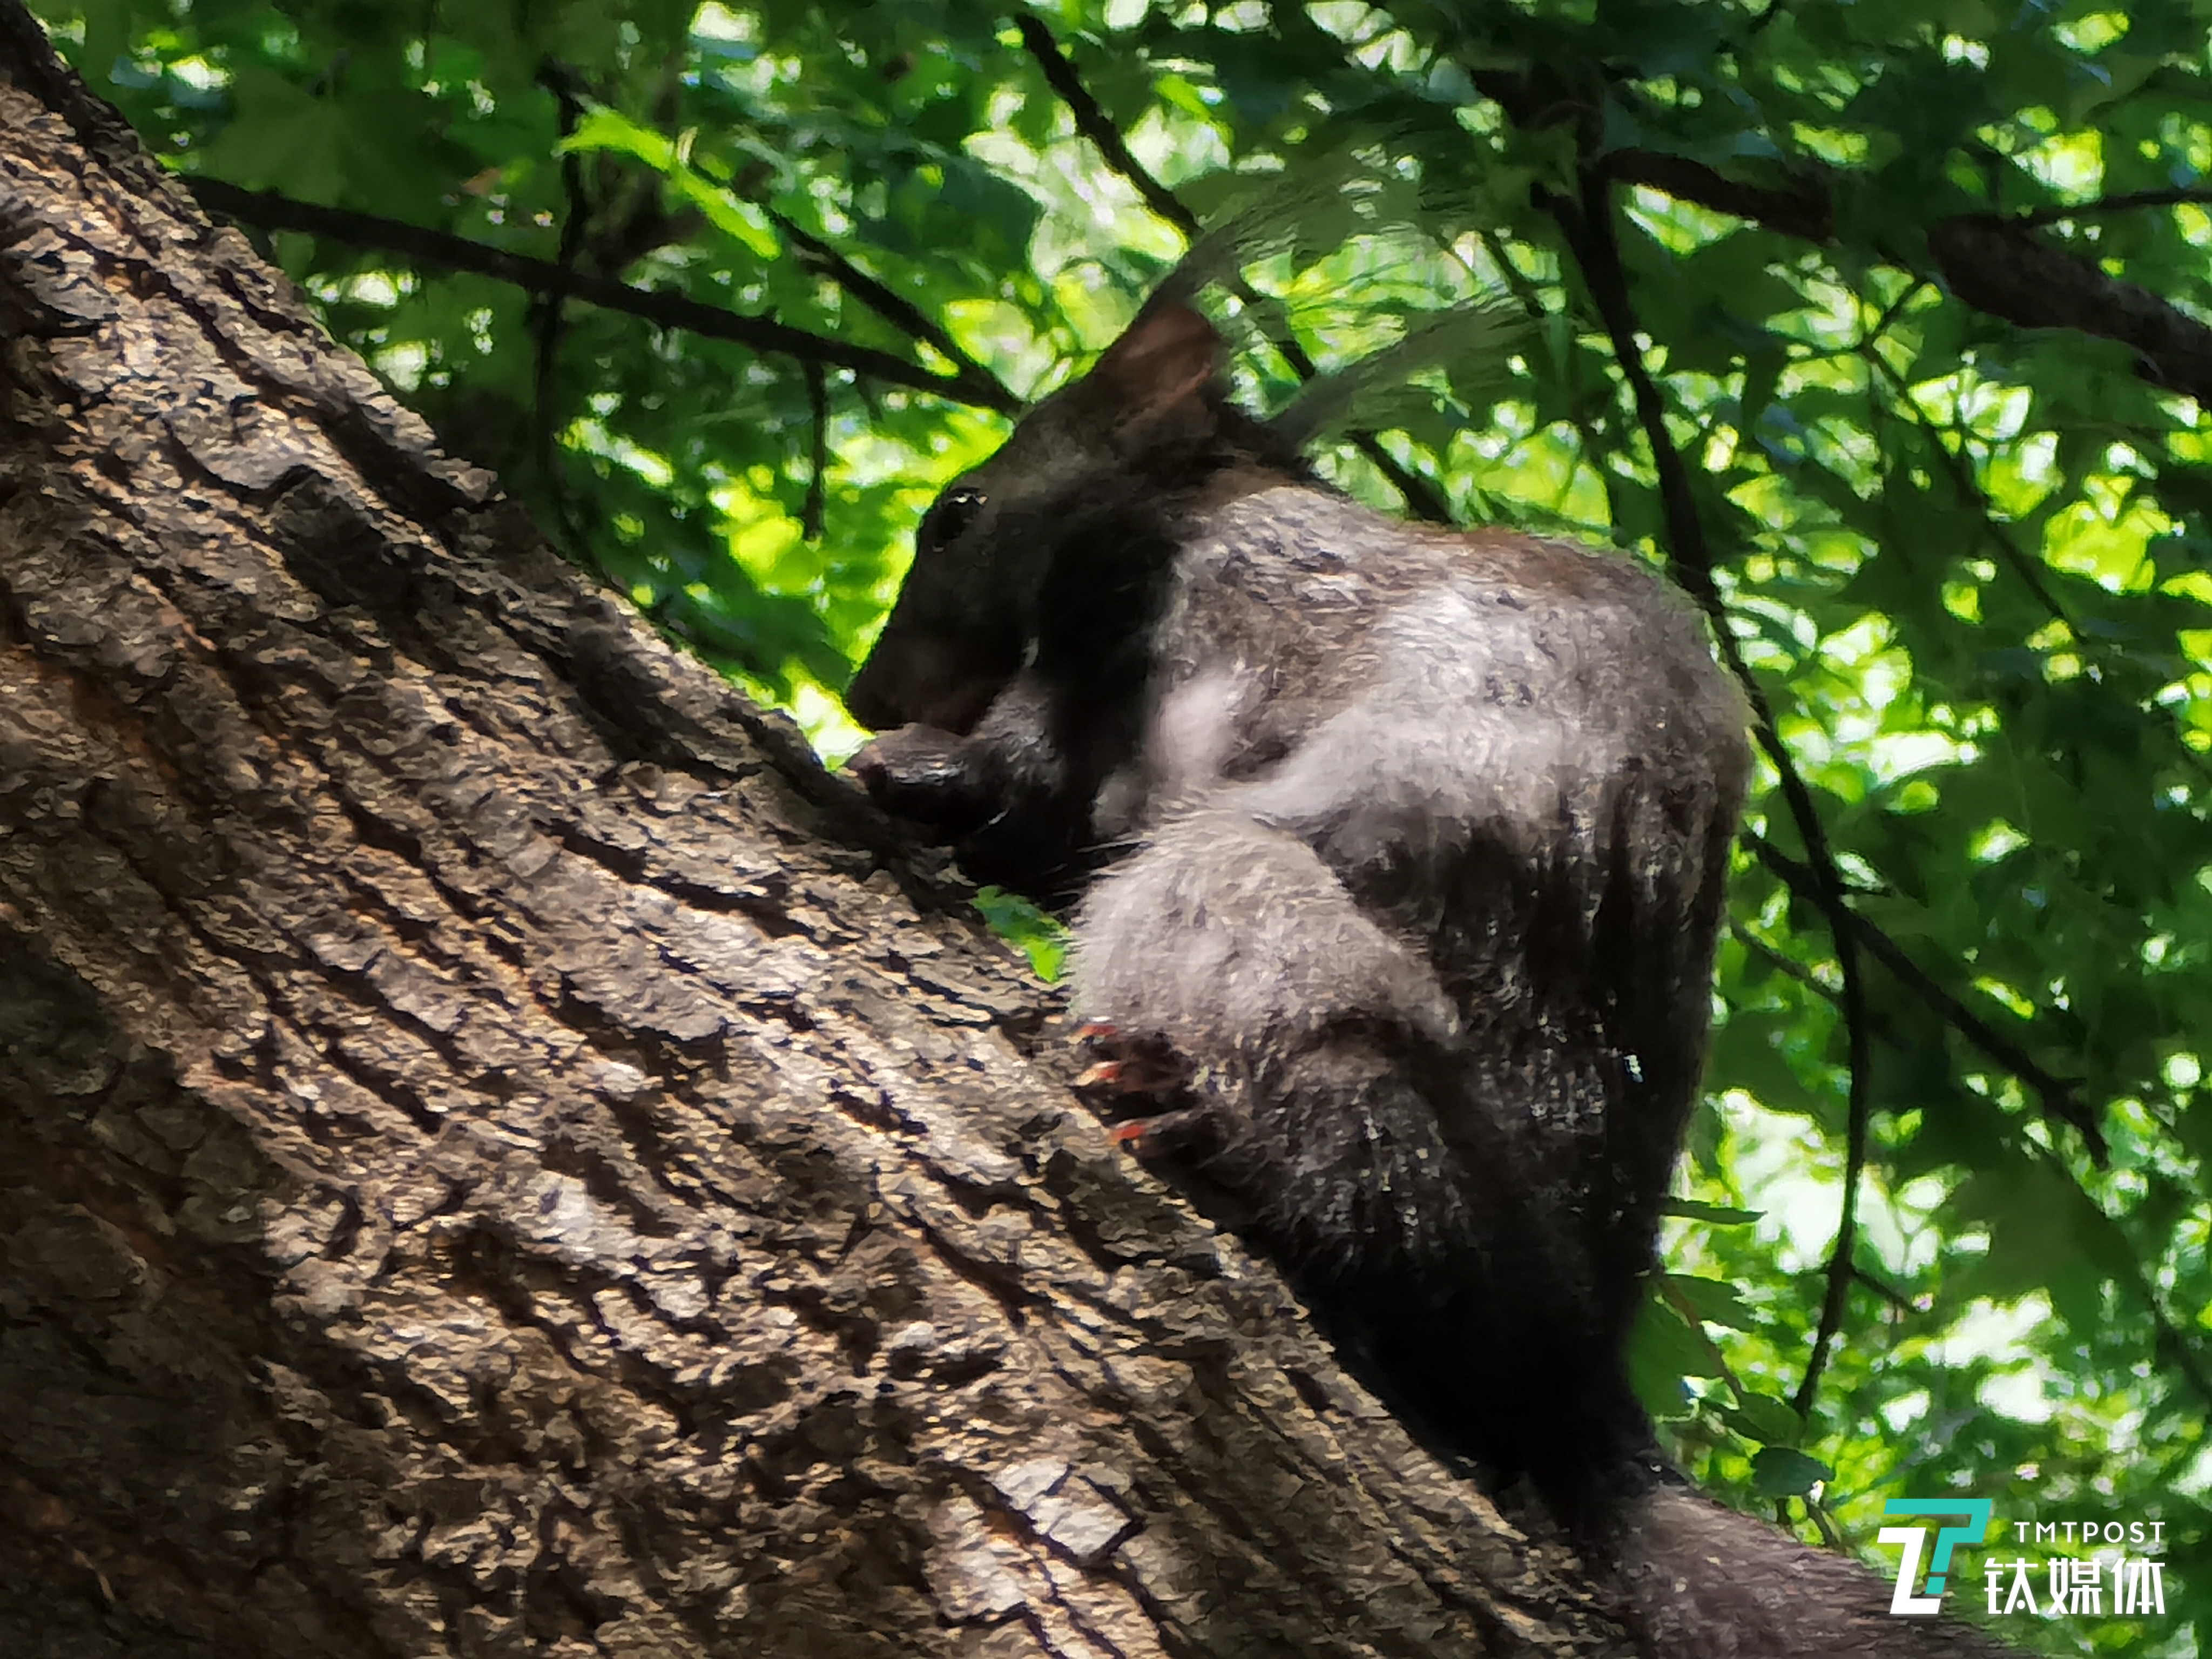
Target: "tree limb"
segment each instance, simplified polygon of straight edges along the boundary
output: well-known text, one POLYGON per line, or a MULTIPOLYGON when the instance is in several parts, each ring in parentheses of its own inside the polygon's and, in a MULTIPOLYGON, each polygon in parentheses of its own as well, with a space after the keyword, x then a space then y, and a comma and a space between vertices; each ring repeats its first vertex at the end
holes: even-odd
MULTIPOLYGON (((2147 379, 2212 403, 2212 328, 2142 287, 2105 274, 2093 261, 2051 246, 2033 235, 2033 227, 2051 222, 2203 199, 2203 191, 2133 191, 2100 203, 2056 205, 2007 218, 1972 214, 1938 221, 1928 227, 1929 246, 1950 290, 1970 307, 2026 328, 2060 327, 2126 343, 2138 353, 2147 379)), ((1547 96, 1529 74, 1481 64, 1468 67, 1474 85, 1525 130, 1568 121, 1579 124, 1588 161, 1608 181, 1639 185, 1808 241, 1826 245, 1836 238, 1834 176, 1825 168, 1797 163, 1779 169, 1778 182, 1760 183, 1738 178, 1690 157, 1636 146, 1598 153, 1585 106, 1577 99, 1547 96)))
POLYGON ((2030 228, 2177 205, 2212 206, 2212 189, 2197 185, 2127 191, 2075 204, 2056 204, 2008 216, 2009 222, 2030 228))
POLYGON ((974 359, 942 325, 913 303, 858 266, 841 251, 773 209, 763 207, 764 213, 782 234, 834 277, 838 285, 885 321, 938 351, 954 365, 957 375, 975 386, 991 387, 994 397, 1005 400, 1005 407, 996 401, 984 405, 1006 412, 1018 411, 1022 402, 988 368, 974 359))
POLYGON ((2140 285, 2104 273, 2093 261, 2050 246, 2025 224, 1979 214, 1944 220, 1929 228, 1929 246, 1948 286, 1966 304, 2025 327, 2063 328, 2123 343, 2137 353, 2145 378, 2212 404, 2212 329, 2140 285))
MULTIPOLYGON (((2212 404, 2212 328, 2140 285, 2104 273, 2093 260, 2053 246, 2033 234, 2034 226, 2099 212, 2158 205, 2164 198, 2191 199, 2180 192, 2142 192, 2109 202, 2049 208, 2022 216, 1966 215, 1940 220, 1927 228, 1928 244, 1945 284, 1966 305, 2025 328, 2063 328, 2122 343, 2136 351, 2146 379, 2212 404)), ((1826 245, 1835 238, 1831 186, 1825 174, 1808 170, 1796 171, 1782 185, 1761 185, 1735 179, 1701 161, 1644 149, 1626 149, 1606 155, 1601 164, 1607 176, 1623 183, 1648 185, 1679 199, 1756 222, 1772 230, 1826 245)))
MULTIPOLYGON (((1065 1086, 1078 1063, 1036 982, 796 739, 550 551, 489 476, 447 455, 234 231, 214 228, 110 115, 79 100, 94 155, 29 88, 69 86, 21 6, 0 1, 0 316, 9 341, 0 483, 0 1651, 98 1659, 436 1659, 515 1652, 673 1659, 1224 1653, 1400 1659, 1618 1653, 1626 1640, 1570 1556, 1433 1459, 1339 1369, 1273 1274, 1117 1152, 1065 1086)), ((1831 1557, 1839 1620, 1874 1617, 1880 1585, 1831 1557)), ((1702 1528, 1753 1525, 1669 1492, 1702 1528)))

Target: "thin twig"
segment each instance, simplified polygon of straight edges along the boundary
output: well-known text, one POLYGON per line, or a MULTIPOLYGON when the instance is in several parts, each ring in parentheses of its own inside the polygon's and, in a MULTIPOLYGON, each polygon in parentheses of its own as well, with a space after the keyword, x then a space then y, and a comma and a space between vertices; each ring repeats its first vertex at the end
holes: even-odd
MULTIPOLYGON (((2005 1070, 2043 1097, 2041 1109, 2046 1115, 2066 1122, 2083 1136, 2098 1162, 2102 1163, 2103 1139, 2093 1120, 2082 1122, 2070 1085, 2049 1074, 1936 983, 1887 934, 1852 910, 1851 927, 1875 958, 1917 995, 1932 1005, 1940 1019, 1984 1050, 2005 1070)), ((1747 950, 1832 1006, 1840 1006, 1839 993, 1821 982, 1809 968, 1738 924, 1730 923, 1729 933, 1747 950)), ((1808 902, 1815 899, 1810 871, 1753 832, 1745 831, 1741 840, 1808 902)), ((1895 1037, 1894 1028, 1877 1017, 1875 1023, 1886 1036, 1895 1037)))
POLYGON ((1051 88, 1069 108, 1079 131, 1104 158, 1109 167, 1133 186, 1153 212, 1194 240, 1201 228, 1198 217, 1145 167, 1128 148, 1118 129, 1083 83, 1073 65, 1042 20, 1024 11, 1014 19, 1025 46, 1040 68, 1051 88))
POLYGON ((1012 416, 1021 412, 1021 401, 994 380, 960 372, 938 374, 886 351, 835 339, 765 318, 740 315, 674 294, 637 288, 617 280, 580 271, 563 277, 557 264, 386 217, 299 202, 274 192, 250 191, 222 180, 197 177, 185 181, 204 209, 266 229, 301 231, 366 249, 394 253, 429 266, 484 276, 539 295, 562 285, 569 297, 702 337, 726 339, 764 354, 780 355, 1012 416))
POLYGON ((856 265, 848 256, 770 207, 762 209, 781 233, 830 272, 840 287, 892 326, 933 348, 976 383, 995 386, 1008 400, 1014 400, 1014 395, 992 371, 969 355, 944 326, 913 303, 856 265))
POLYGON ((1954 489, 1976 508, 1984 534, 2002 560, 2050 615, 2074 631, 2075 621, 2044 580, 2045 570, 1998 529, 1990 504, 1963 459, 1942 441, 1942 432, 1922 416, 1902 376, 1863 342, 1861 354, 1873 367, 1876 374, 1887 382, 1897 404, 1911 422, 1927 434, 1942 458, 1954 489))
POLYGON ((1820 981, 1810 969, 1740 925, 1731 922, 1729 932, 1733 938, 1777 970, 1833 1006, 1839 1003, 1838 992, 1820 981))
POLYGON ((1897 1288, 1863 1267, 1854 1269, 1855 1280, 1862 1286, 1888 1304, 1899 1314, 1910 1316, 1917 1312, 1911 1299, 1897 1288))
POLYGON ((1719 1376, 1740 1399, 1751 1393, 1732 1368, 1720 1346, 1705 1329, 1705 1322, 1688 1297, 1667 1275, 1660 1275, 1658 1284, 1659 1297, 1676 1312, 1703 1349, 1719 1376))
MULTIPOLYGON (((534 298, 537 309, 532 420, 533 457, 568 543, 571 557, 580 556, 586 546, 555 454, 556 387, 558 345, 563 329, 565 301, 573 284, 588 226, 589 204, 584 185, 580 155, 564 150, 560 165, 564 207, 555 258, 556 279, 534 298)), ((549 60, 540 71, 539 82, 556 100, 559 137, 565 141, 575 127, 582 106, 568 76, 549 60)))
MULTIPOLYGON (((1134 157, 1115 125, 1084 85, 1074 67, 1045 24, 1033 15, 1022 13, 1015 19, 1024 44, 1056 94, 1068 106, 1079 131, 1098 150, 1110 168, 1129 183, 1155 214, 1194 241, 1202 232, 1201 221, 1134 157)), ((1448 501, 1427 482, 1397 462, 1369 431, 1352 431, 1346 437, 1400 493, 1408 511, 1419 519, 1441 525, 1452 522, 1448 501)), ((1319 368, 1294 337, 1271 341, 1303 381, 1314 380, 1319 368)), ((1224 284, 1247 308, 1258 307, 1261 296, 1240 278, 1224 278, 1224 284)))
POLYGON ((1882 309, 1871 325, 1866 330, 1860 343, 1860 349, 1870 349, 1873 342, 1879 339, 1901 317, 1907 307, 1932 285, 1923 277, 1915 275, 1882 309))
POLYGON ((1826 1271, 1824 1291, 1816 1329, 1793 1403, 1802 1416, 1809 1418, 1815 1405, 1819 1385, 1847 1313, 1850 1291, 1858 1271, 1855 1261, 1858 1200, 1871 1136, 1870 1041, 1856 943, 1836 935, 1838 960, 1843 970, 1842 1016, 1845 1029, 1848 1067, 1845 1157, 1836 1237, 1826 1271))
POLYGON ((2135 1275, 2136 1289, 2149 1312, 2156 1335, 2155 1349, 2163 1352, 2207 1406, 2212 1406, 2212 1376, 2208 1374, 2187 1334, 2166 1314, 2154 1286, 2138 1270, 2135 1275))
MULTIPOLYGON (((1571 351, 1561 366, 1569 380, 1566 390, 1568 419, 1575 428, 1583 454, 1598 479, 1606 499, 1609 533, 1618 536, 1623 520, 1618 480, 1601 463, 1603 450, 1586 409, 1576 372, 1577 358, 1571 351)), ((1507 288, 1533 321, 1540 325, 1547 316, 1539 289, 1512 262, 1501 238, 1494 232, 1485 228, 1475 234, 1499 272, 1507 288)), ((1608 383, 1608 401, 1618 393, 1608 383)))
POLYGON ((2212 205, 2212 188, 2198 186, 2152 189, 2121 193, 2084 203, 2050 205, 2008 216, 2014 222, 2033 227, 2153 208, 2187 204, 2212 205))
POLYGON ((817 542, 823 535, 826 514, 826 484, 830 461, 828 434, 830 412, 825 375, 817 363, 802 365, 808 389, 811 410, 811 474, 801 516, 802 538, 808 542, 817 542))
MULTIPOLYGON (((2076 1097, 2077 1085, 2044 1068, 2021 1046, 1974 1012, 1915 962, 1894 939, 1846 905, 1842 912, 1850 934, 1910 991, 1927 1002, 1944 1021, 2037 1095, 2040 1111, 2047 1117, 2068 1124, 2081 1135, 2092 1160, 2102 1167, 2107 1151, 2100 1127, 2076 1097)), ((1763 863, 1802 898, 1819 903, 1819 890, 1813 870, 1753 831, 1746 830, 1741 839, 1763 863)))

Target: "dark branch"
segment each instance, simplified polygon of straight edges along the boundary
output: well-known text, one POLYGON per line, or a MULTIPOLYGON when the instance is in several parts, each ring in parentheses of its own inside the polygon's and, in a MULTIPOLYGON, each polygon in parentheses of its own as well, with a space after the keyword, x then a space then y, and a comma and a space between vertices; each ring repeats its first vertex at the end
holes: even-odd
MULTIPOLYGON (((2075 1097, 2075 1085, 2038 1064, 2022 1047, 1969 1007, 1918 965, 1896 940, 1845 906, 1846 926, 1856 941, 1912 993, 1924 1000, 1947 1024, 2037 1095, 2039 1109, 2047 1118, 2068 1124, 2081 1135, 2091 1157, 2101 1168, 2106 1158, 2106 1141, 2094 1117, 2075 1097)), ((1813 870, 1753 832, 1746 831, 1742 842, 1800 897, 1819 903, 1819 893, 1813 870)))
POLYGON ((1072 62, 1061 51, 1054 37, 1041 19, 1024 11, 1015 20, 1024 45, 1054 91, 1069 108, 1079 131, 1100 153, 1110 168, 1130 184, 1153 212, 1194 240, 1202 228, 1197 216, 1144 167, 1128 149, 1120 131, 1082 82, 1072 62))
MULTIPOLYGON (((583 252, 590 210, 580 155, 563 150, 561 163, 563 213, 556 253, 554 282, 533 297, 535 334, 532 454, 546 491, 553 501, 572 557, 581 553, 586 544, 556 456, 556 364, 566 301, 583 252)), ((568 76, 550 60, 540 68, 539 82, 556 99, 558 135, 564 140, 574 131, 581 107, 568 76)))
POLYGON ((266 229, 306 232, 356 246, 397 254, 425 265, 483 276, 539 295, 559 291, 574 299, 708 337, 726 339, 758 352, 780 355, 1012 416, 1020 413, 1021 402, 996 380, 967 373, 939 375, 886 351, 841 341, 764 318, 743 316, 677 295, 647 289, 586 272, 564 272, 553 262, 514 254, 465 239, 376 216, 298 202, 271 192, 252 191, 216 179, 192 178, 185 182, 206 210, 266 229))
MULTIPOLYGON (((1842 999, 1847 1024, 1863 1028, 1864 1008, 1854 994, 1856 947, 1863 945, 1891 971, 1929 999, 1944 1019, 2037 1092, 2045 1115, 2073 1126, 2100 1167, 2107 1152, 2095 1119, 2075 1100, 2071 1085, 2051 1075, 1919 969, 1896 944, 1850 908, 1817 809, 1780 736, 1765 694, 1740 653, 1712 577, 1712 561, 1692 493, 1688 471, 1665 423, 1663 402, 1635 343, 1636 325, 1602 183, 1611 169, 1601 169, 1601 177, 1586 181, 1583 207, 1553 203, 1632 387, 1659 477, 1673 567, 1684 586, 1712 616, 1722 652, 1751 700, 1761 745, 1777 767, 1790 812, 1813 862, 1802 865, 1747 831, 1746 842, 1827 919, 1845 981, 1842 999)), ((1856 1123, 1861 1085, 1854 1063, 1852 1122, 1856 1123)), ((1832 1261, 1831 1292, 1848 1266, 1832 1261)))
POLYGON ((1947 284, 1966 304, 2026 327, 2065 328, 2122 343, 2139 354, 2145 379, 2212 403, 2212 330, 2144 288, 2106 274, 2091 261, 2051 246, 2023 224, 1984 215, 1952 218, 1929 228, 1929 244, 1947 284))
POLYGON ((1606 154, 1597 163, 1607 178, 1615 182, 1650 186, 1677 198, 1760 224, 1767 228, 1825 245, 1836 232, 1829 184, 1824 175, 1795 172, 1778 185, 1759 185, 1732 179, 1708 165, 1684 156, 1631 148, 1606 154))
POLYGON ((2048 585, 2048 567, 2019 546, 2002 530, 1992 503, 1976 481, 1971 460, 1944 441, 1942 432, 1920 413, 1904 380, 1869 343, 1860 353, 1878 376, 1889 385, 1896 407, 1907 421, 1925 431, 1933 447, 1942 459, 1946 475, 1962 500, 1975 507, 1984 538, 1994 552, 2051 617, 2079 634, 2075 621, 2048 585))
POLYGON ((2177 1325, 2166 1311, 2154 1286, 2138 1272, 2136 1286, 2149 1310, 2156 1334, 2155 1352, 2169 1361, 2207 1405, 2212 1407, 2212 1376, 2208 1374, 2188 1334, 2177 1325))
MULTIPOLYGON (((1871 1132, 1870 1029, 1856 940, 1844 937, 1846 930, 1836 933, 1837 955, 1843 981, 1841 1016, 1845 1028, 1848 1072, 1845 1159, 1837 1233, 1826 1267, 1821 1308, 1803 1375, 1792 1402, 1801 1415, 1810 1418, 1821 1378, 1848 1310, 1850 1291, 1859 1273, 1855 1261, 1858 1197, 1864 1174, 1871 1132)), ((1832 866, 1828 872, 1830 888, 1841 907, 1840 883, 1832 866)))
POLYGON ((2153 189, 2121 193, 2078 204, 2050 205, 2011 216, 2010 222, 2020 226, 2034 227, 2150 209, 2185 204, 2212 205, 2212 188, 2198 186, 2153 189))
MULTIPOLYGON (((1620 538, 1624 519, 1618 478, 1599 459, 1605 449, 1589 410, 1593 398, 1584 394, 1577 354, 1568 353, 1560 365, 1567 383, 1567 416, 1577 434, 1584 456, 1589 459, 1606 499, 1608 527, 1615 539, 1620 538)), ((1494 231, 1484 230, 1475 233, 1506 286, 1532 322, 1540 327, 1547 315, 1539 289, 1515 265, 1501 237, 1494 231)), ((1602 388, 1604 401, 1609 405, 1618 395, 1618 389, 1608 379, 1602 388)))
POLYGON ((1854 1270, 1854 1277, 1856 1283, 1887 1304, 1899 1314, 1910 1316, 1917 1311, 1911 1299, 1900 1291, 1880 1277, 1861 1267, 1854 1270))
POLYGON ((1838 993, 1819 980, 1811 969, 1737 923, 1730 923, 1729 935, 1774 970, 1792 980, 1832 1006, 1839 1005, 1838 993))
POLYGON ((992 371, 971 357, 939 322, 853 263, 848 256, 773 210, 763 209, 779 230, 809 258, 830 272, 839 286, 891 325, 933 348, 953 364, 957 373, 978 385, 991 385, 1017 409, 1020 402, 992 371))
POLYGON ((808 486, 801 516, 802 538, 810 543, 818 542, 823 533, 826 514, 827 475, 831 463, 828 434, 830 413, 826 379, 819 364, 807 363, 803 366, 809 392, 811 416, 811 466, 808 486))
MULTIPOLYGON (((2039 209, 2011 218, 1977 214, 1942 220, 1929 227, 1928 242, 1943 280, 1955 297, 1973 308, 2027 328, 2064 328, 2126 344, 2138 353, 2146 379, 2212 402, 2212 329, 2140 285, 2106 275, 2093 261, 2047 244, 2033 233, 2037 225, 2103 212, 2212 199, 2212 190, 2139 191, 2100 203, 2039 209)), ((1821 173, 1801 170, 1774 186, 1747 184, 1688 158, 1638 149, 1607 154, 1599 163, 1607 179, 1650 186, 1677 198, 1747 220, 1783 234, 1826 244, 1836 235, 1830 180, 1821 173)))
POLYGON ((1819 907, 1828 918, 1841 976, 1841 1002, 1849 1054, 1846 1161, 1838 1231, 1816 1334, 1794 1404, 1808 1414, 1847 1304, 1856 1238, 1857 1193, 1865 1163, 1869 1119, 1868 1023, 1856 944, 1834 857, 1815 803, 1778 730, 1771 704, 1741 653, 1714 578, 1715 559, 1699 514, 1689 469, 1667 425, 1665 404, 1637 342, 1638 331, 1613 222, 1612 185, 1601 169, 1585 170, 1579 201, 1547 198, 1602 321, 1632 394, 1653 459, 1662 505, 1670 569, 1710 616, 1724 659, 1747 694, 1760 744, 1775 767, 1791 817, 1812 856, 1819 907))

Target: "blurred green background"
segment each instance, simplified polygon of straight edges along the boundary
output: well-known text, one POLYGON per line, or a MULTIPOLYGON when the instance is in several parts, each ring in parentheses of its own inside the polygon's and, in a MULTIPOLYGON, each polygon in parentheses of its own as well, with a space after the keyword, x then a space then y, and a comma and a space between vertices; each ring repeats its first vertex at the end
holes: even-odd
MULTIPOLYGON (((212 208, 236 218, 314 298, 329 325, 467 457, 497 468, 558 545, 758 696, 789 708, 833 761, 860 741, 836 698, 896 592, 916 519, 939 484, 992 449, 1022 402, 1064 380, 1115 336, 1198 222, 1325 151, 1359 156, 1367 188, 1249 270, 1246 298, 1224 301, 1248 401, 1279 407, 1309 369, 1358 360, 1424 314, 1502 291, 1531 317, 1504 399, 1430 374, 1326 466, 1376 504, 1613 542, 1668 568, 1724 616, 1771 715, 1721 958, 1713 1067, 1638 1367, 1677 1449, 1701 1484, 1882 1563, 1881 1499, 1956 1492, 1994 1498, 1999 1519, 2164 1522, 2166 1615, 2003 1620, 2007 1637, 2056 1653, 2196 1654, 2211 1622, 2212 1313, 2202 1044, 2212 999, 2212 549, 2203 397, 2212 386, 2212 5, 1838 0, 1046 4, 1018 12, 944 0, 817 7, 628 0, 36 0, 66 54, 212 208)), ((2069 1552, 2011 1543, 1965 1558, 1958 1601, 1979 1606, 1982 1562, 2069 1552)))

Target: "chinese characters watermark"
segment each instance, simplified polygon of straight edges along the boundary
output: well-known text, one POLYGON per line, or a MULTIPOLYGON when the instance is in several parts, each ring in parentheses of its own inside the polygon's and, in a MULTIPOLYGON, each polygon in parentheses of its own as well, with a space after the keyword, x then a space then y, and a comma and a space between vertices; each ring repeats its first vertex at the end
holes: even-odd
MULTIPOLYGON (((2068 1546, 2094 1551, 2099 1544, 2120 1547, 2109 1559, 2102 1555, 2050 1554, 2039 1564, 2022 1555, 2010 1560, 1989 1559, 1981 1568, 1989 1614, 2104 1618, 2109 1589, 2112 1617, 2137 1617, 2166 1613, 2163 1561, 2130 1551, 2163 1547, 2163 1522, 2106 1521, 2012 1522, 2014 1543, 2068 1546)), ((1935 1531, 1932 1550, 1927 1524, 1885 1526, 1877 1534, 1881 1542, 1900 1546, 1901 1554, 1890 1608, 1893 1615, 1922 1617, 1938 1614, 1951 1579, 1953 1552, 1960 1545, 1981 1547, 1992 1519, 1992 1500, 1946 1498, 1889 1499, 1884 1515, 1946 1519, 1935 1531)))

